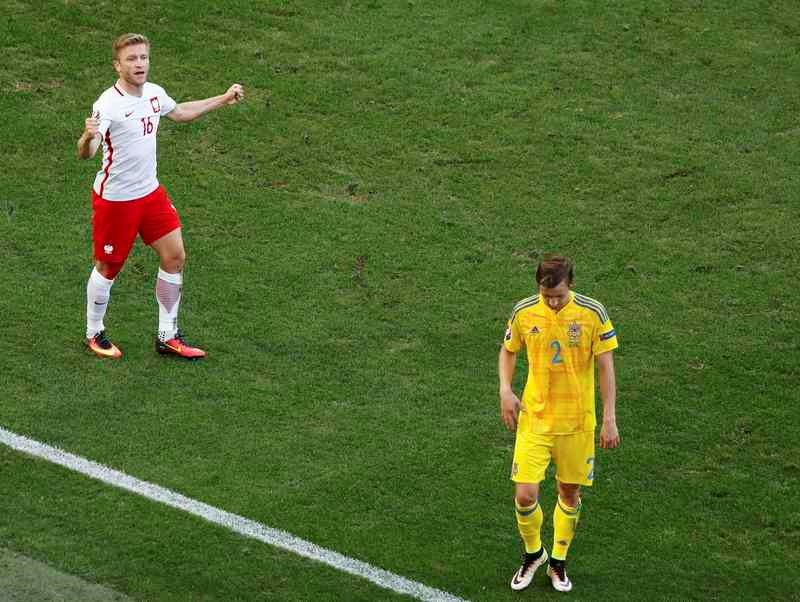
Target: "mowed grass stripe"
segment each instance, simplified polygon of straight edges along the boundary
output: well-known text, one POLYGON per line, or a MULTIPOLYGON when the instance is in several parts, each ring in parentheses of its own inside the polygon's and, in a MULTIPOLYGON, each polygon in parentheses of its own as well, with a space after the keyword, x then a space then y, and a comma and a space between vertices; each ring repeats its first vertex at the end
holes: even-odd
POLYGON ((451 594, 425 585, 317 545, 286 532, 209 505, 158 485, 141 480, 103 465, 12 432, 0 427, 0 442, 16 450, 53 463, 119 488, 189 513, 240 534, 324 564, 355 576, 361 577, 383 588, 421 600, 433 602, 463 602, 463 599, 451 594))

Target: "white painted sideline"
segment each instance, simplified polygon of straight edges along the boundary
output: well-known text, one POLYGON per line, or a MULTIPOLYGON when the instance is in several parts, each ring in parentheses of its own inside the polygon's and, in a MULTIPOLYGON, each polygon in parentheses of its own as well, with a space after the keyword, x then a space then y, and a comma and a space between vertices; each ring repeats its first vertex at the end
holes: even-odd
POLYGON ((14 433, 0 427, 0 442, 16 450, 54 463, 114 486, 200 517, 238 533, 299 555, 328 565, 344 572, 366 579, 383 588, 429 602, 466 602, 461 598, 403 577, 304 540, 289 533, 225 511, 187 497, 163 487, 135 478, 116 470, 14 433))

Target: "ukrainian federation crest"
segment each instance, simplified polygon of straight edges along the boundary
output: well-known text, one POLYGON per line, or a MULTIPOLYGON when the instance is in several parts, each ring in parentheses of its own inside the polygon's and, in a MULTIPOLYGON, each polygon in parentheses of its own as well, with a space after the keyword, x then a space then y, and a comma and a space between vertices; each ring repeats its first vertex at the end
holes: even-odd
POLYGON ((568 325, 567 331, 569 342, 569 347, 575 347, 579 346, 580 339, 581 335, 581 326, 577 322, 573 322, 568 325))

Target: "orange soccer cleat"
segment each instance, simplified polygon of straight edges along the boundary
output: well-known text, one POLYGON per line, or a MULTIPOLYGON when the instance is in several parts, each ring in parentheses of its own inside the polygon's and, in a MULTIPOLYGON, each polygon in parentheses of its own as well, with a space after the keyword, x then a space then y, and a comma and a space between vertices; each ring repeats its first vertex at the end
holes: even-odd
POLYGON ((189 345, 184 339, 182 334, 178 331, 173 338, 166 341, 162 341, 156 337, 156 350, 159 354, 166 355, 175 355, 184 358, 193 360, 205 358, 207 354, 204 350, 189 345))
POLYGON ((108 339, 104 329, 92 337, 86 339, 86 346, 99 357, 115 359, 122 359, 122 351, 108 339))

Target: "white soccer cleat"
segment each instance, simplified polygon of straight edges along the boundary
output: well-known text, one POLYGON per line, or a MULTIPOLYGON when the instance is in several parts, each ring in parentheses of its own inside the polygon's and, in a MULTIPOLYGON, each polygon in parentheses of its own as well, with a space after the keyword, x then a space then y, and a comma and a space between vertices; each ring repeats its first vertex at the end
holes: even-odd
POLYGON ((555 564, 552 563, 548 565, 547 574, 550 577, 553 588, 561 592, 569 592, 572 588, 572 584, 567 576, 564 562, 562 561, 555 564))
POLYGON ((522 590, 529 586, 534 576, 537 569, 548 560, 548 554, 542 546, 540 557, 534 559, 532 554, 525 554, 523 563, 513 577, 511 583, 511 588, 517 591, 522 590))

